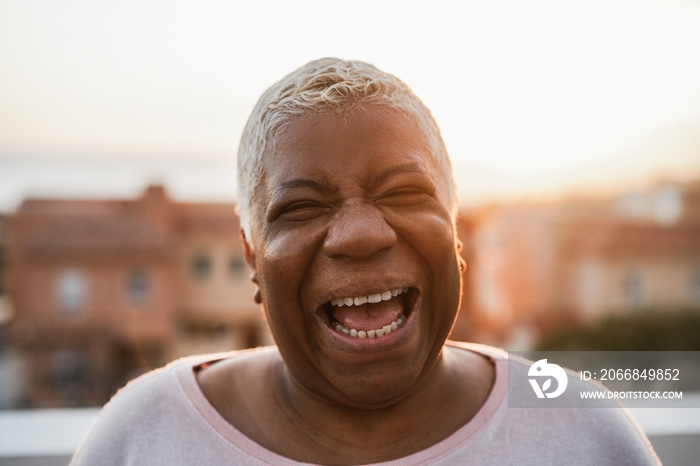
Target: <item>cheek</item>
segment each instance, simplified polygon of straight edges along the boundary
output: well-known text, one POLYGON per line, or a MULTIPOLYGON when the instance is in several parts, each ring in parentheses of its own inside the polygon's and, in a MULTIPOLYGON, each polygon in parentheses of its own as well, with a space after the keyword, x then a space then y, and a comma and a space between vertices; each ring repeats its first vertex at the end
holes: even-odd
POLYGON ((261 291, 264 301, 271 305, 288 307, 298 303, 299 292, 304 278, 321 242, 319 233, 301 232, 288 229, 268 235, 260 242, 265 245, 258 253, 257 264, 261 291))
POLYGON ((444 260, 456 256, 454 233, 451 217, 446 212, 434 212, 428 211, 419 214, 400 218, 395 227, 398 234, 408 240, 422 257, 431 262, 444 260))
POLYGON ((462 284, 461 273, 459 268, 458 253, 455 244, 454 231, 450 215, 440 212, 427 212, 422 215, 413 217, 411 222, 406 222, 400 227, 402 234, 421 258, 427 269, 429 276, 431 295, 428 299, 448 316, 457 310, 461 293, 462 284))
POLYGON ((313 369, 306 366, 307 354, 311 347, 317 347, 312 334, 313 326, 310 322, 311 314, 303 310, 301 298, 301 292, 310 267, 318 251, 320 234, 306 231, 301 234, 292 230, 287 230, 266 238, 264 254, 258 264, 258 270, 264 310, 269 328, 286 364, 296 367, 301 364, 300 373, 311 373, 313 369))

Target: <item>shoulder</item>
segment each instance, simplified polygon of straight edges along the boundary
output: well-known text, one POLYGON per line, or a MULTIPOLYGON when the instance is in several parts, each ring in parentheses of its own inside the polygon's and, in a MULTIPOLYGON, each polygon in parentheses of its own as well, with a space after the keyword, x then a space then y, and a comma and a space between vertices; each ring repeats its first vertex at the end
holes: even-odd
POLYGON ((537 362, 514 356, 500 349, 478 344, 449 342, 449 346, 478 353, 491 360, 496 368, 496 378, 487 407, 494 398, 501 398, 491 417, 479 427, 480 433, 473 437, 482 446, 488 445, 483 439, 501 439, 486 449, 498 448, 509 460, 528 458, 528 461, 538 459, 545 464, 566 462, 570 464, 659 464, 657 459, 646 437, 626 410, 614 401, 604 398, 594 403, 581 397, 582 392, 607 394, 607 390, 601 385, 581 380, 577 373, 564 368, 538 382, 542 388, 548 378, 553 379, 543 391, 551 393, 559 387, 560 380, 555 381, 555 376, 563 377, 565 389, 555 398, 538 398, 530 380, 536 379, 537 362))
POLYGON ((508 408, 519 414, 515 417, 527 420, 527 424, 534 425, 554 444, 571 444, 560 448, 564 451, 577 452, 579 457, 586 455, 586 465, 596 461, 602 464, 659 464, 647 438, 625 408, 616 401, 608 397, 609 392, 602 384, 581 380, 578 373, 543 360, 532 361, 516 357, 509 357, 508 368, 508 408))
POLYGON ((181 438, 185 432, 192 436, 196 436, 208 429, 197 408, 195 394, 197 390, 194 372, 199 366, 210 364, 216 366, 218 362, 234 359, 252 357, 244 352, 232 352, 189 357, 177 360, 159 369, 152 371, 133 380, 115 394, 113 398, 107 403, 83 440, 73 460, 73 465, 92 464, 123 464, 131 457, 140 457, 171 448, 173 439, 181 438))
MULTIPOLYGON (((227 356, 223 354, 212 354, 188 357, 176 360, 163 367, 153 370, 132 380, 119 390, 103 408, 100 417, 111 421, 112 416, 122 419, 131 419, 135 416, 141 416, 183 396, 179 386, 182 374, 192 371, 197 365, 210 361, 214 361, 227 356)), ((118 423, 118 418, 113 420, 118 423)))

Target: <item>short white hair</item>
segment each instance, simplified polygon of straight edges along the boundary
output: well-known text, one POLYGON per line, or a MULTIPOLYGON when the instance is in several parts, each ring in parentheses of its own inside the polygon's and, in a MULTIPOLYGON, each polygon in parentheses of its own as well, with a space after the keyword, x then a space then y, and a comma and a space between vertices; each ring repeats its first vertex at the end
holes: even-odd
POLYGON ((430 111, 408 86, 395 76, 380 70, 369 63, 333 58, 323 58, 308 63, 287 75, 264 92, 254 108, 243 131, 238 151, 237 167, 238 173, 238 209, 241 225, 248 241, 252 241, 250 228, 251 212, 255 199, 255 190, 264 178, 262 159, 268 150, 273 150, 276 135, 284 125, 296 117, 325 112, 341 112, 354 106, 366 104, 387 106, 415 120, 422 131, 430 151, 431 162, 437 167, 446 184, 447 206, 454 217, 456 209, 455 186, 449 157, 439 129, 430 111))

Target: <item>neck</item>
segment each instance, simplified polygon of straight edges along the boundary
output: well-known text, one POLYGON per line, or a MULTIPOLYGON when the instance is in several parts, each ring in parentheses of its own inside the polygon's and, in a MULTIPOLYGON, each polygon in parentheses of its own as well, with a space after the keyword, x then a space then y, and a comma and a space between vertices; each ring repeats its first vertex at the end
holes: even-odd
MULTIPOLYGON (((465 360, 450 353, 440 355, 436 362, 411 390, 400 397, 379 407, 359 408, 343 404, 310 391, 295 379, 281 364, 277 369, 275 386, 278 406, 285 416, 297 426, 302 435, 319 448, 315 454, 325 449, 332 457, 324 457, 322 462, 339 462, 338 452, 342 452, 348 462, 377 462, 411 454, 438 443, 467 422, 484 402, 487 391, 479 397, 480 388, 470 384, 465 372, 469 364, 465 360)), ((313 459, 301 457, 297 453, 296 459, 313 459)))

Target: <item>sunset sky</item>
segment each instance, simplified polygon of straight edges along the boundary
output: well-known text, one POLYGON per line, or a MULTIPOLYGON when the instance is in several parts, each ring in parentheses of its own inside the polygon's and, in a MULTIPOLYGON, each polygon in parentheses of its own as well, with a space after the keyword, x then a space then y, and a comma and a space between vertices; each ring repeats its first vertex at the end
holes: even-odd
POLYGON ((24 196, 134 196, 150 181, 162 182, 180 200, 234 200, 234 157, 243 124, 261 92, 285 74, 309 60, 324 56, 363 59, 401 77, 432 108, 451 154, 460 193, 466 204, 491 200, 635 189, 656 181, 700 179, 700 0, 477 1, 358 1, 347 3, 320 1, 78 1, 0 0, 0 212, 14 208, 24 196))

